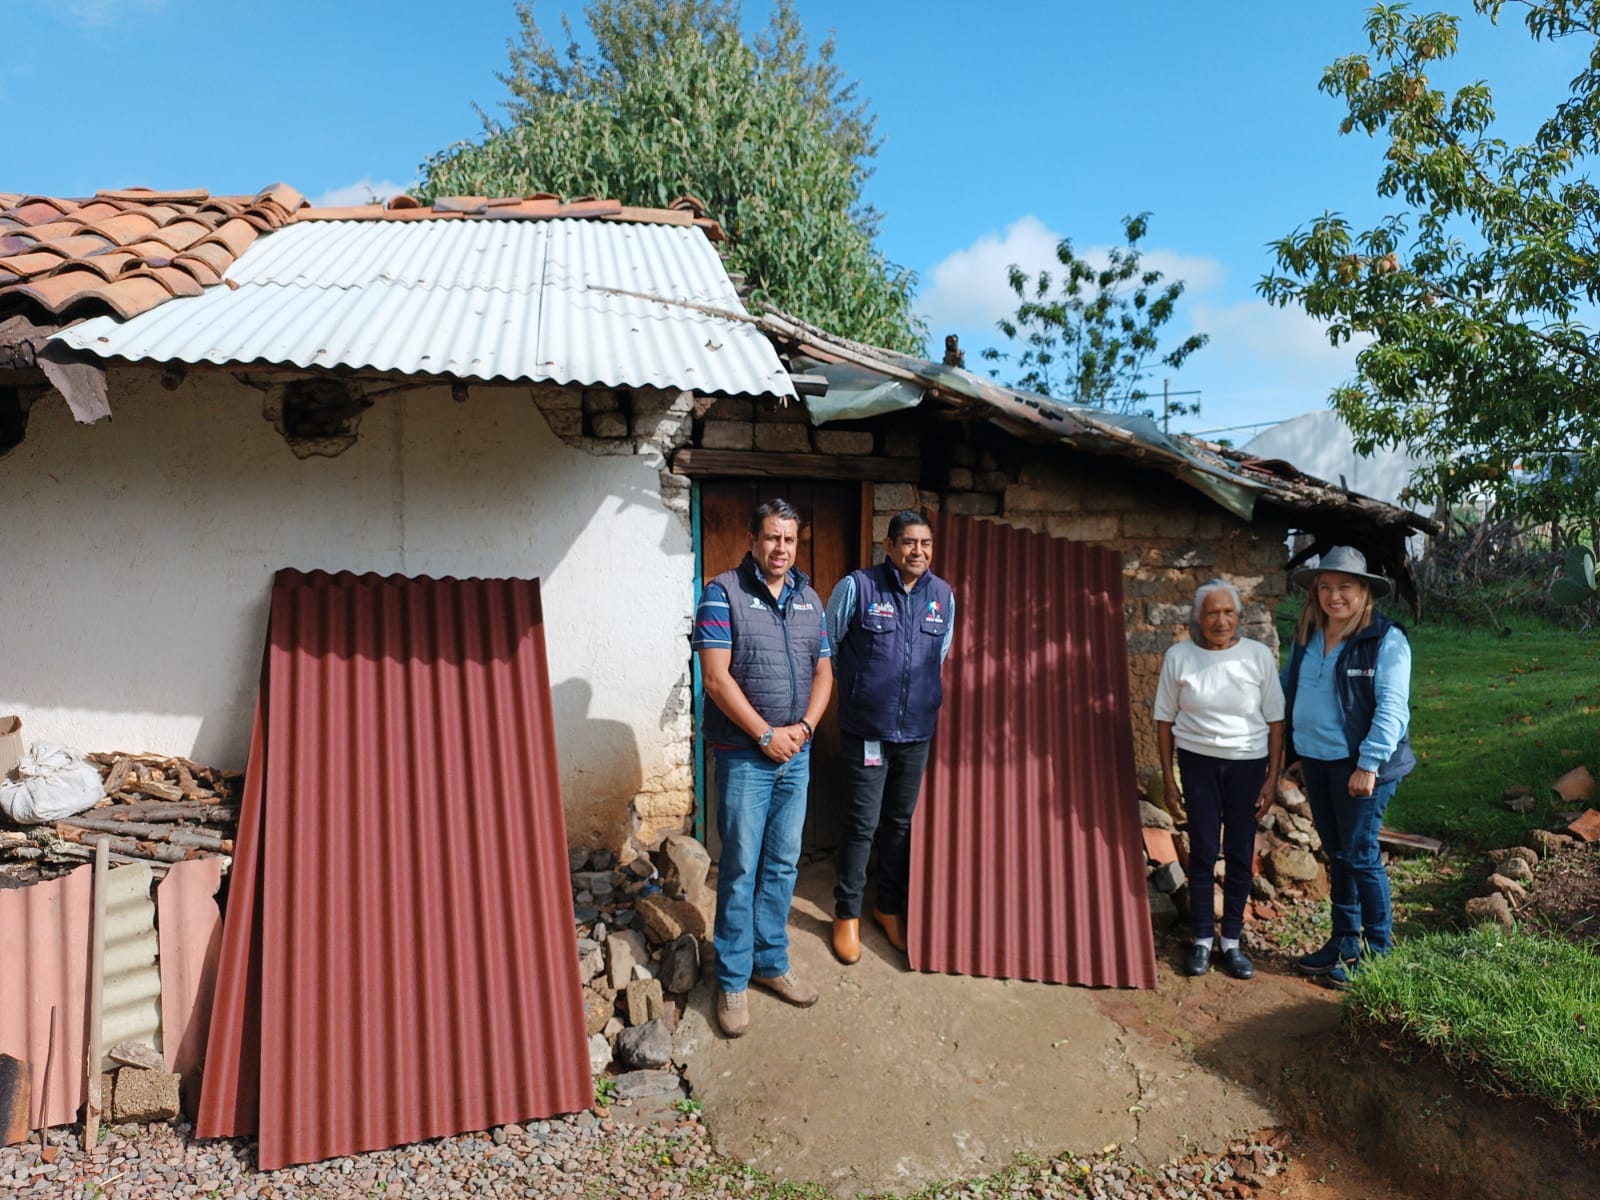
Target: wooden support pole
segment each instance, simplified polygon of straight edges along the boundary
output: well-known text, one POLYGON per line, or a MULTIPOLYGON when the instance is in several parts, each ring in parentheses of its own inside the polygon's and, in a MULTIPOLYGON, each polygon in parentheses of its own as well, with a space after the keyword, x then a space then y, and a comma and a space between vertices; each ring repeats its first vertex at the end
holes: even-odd
POLYGON ((109 837, 101 837, 95 846, 92 941, 90 982, 88 1044, 85 1059, 87 1095, 83 1144, 84 1152, 90 1156, 96 1152, 103 1104, 102 1085, 102 1039, 107 898, 109 859, 109 837))

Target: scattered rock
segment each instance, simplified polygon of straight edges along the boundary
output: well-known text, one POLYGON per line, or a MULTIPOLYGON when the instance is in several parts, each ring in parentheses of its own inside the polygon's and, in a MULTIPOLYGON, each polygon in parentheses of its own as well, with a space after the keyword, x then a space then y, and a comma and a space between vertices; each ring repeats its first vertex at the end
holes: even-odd
POLYGON ((1531 867, 1522 857, 1509 857, 1498 863, 1496 867, 1496 873, 1519 882, 1530 882, 1533 878, 1533 872, 1531 867))
POLYGON ((1147 888, 1153 928, 1162 928, 1177 921, 1179 917, 1179 910, 1173 895, 1151 886, 1147 888))
POLYGON ((682 1084, 676 1072, 669 1070, 636 1070, 615 1076, 615 1083, 618 1097, 622 1099, 638 1099, 656 1096, 665 1096, 683 1092, 682 1084))
POLYGON ((1252 897, 1258 900, 1269 902, 1276 900, 1278 892, 1272 881, 1263 874, 1257 873, 1252 877, 1251 888, 1252 897))
POLYGON ((610 871, 616 865, 616 854, 611 850, 602 848, 593 850, 589 857, 588 868, 593 871, 610 871))
POLYGON ((1509 904, 1514 907, 1518 906, 1528 898, 1528 892, 1523 884, 1500 873, 1496 873, 1489 876, 1488 883, 1497 893, 1505 897, 1509 904))
POLYGON ((1165 863, 1155 869, 1149 877, 1149 882, 1157 891, 1170 894, 1185 884, 1186 877, 1184 869, 1174 860, 1165 863))
POLYGON ((648 951, 644 936, 634 930, 618 930, 610 935, 606 942, 610 987, 619 992, 631 981, 633 966, 648 959, 648 951))
POLYGON ((1466 902, 1466 915, 1474 924, 1498 924, 1508 930, 1514 928, 1514 919, 1505 896, 1498 893, 1485 897, 1476 897, 1466 902))
POLYGON ((1591 809, 1587 810, 1568 825, 1568 833, 1585 842, 1593 842, 1600 841, 1600 810, 1591 809))
POLYGON ((1141 825, 1146 828, 1155 828, 1171 831, 1176 828, 1173 817, 1164 810, 1146 800, 1140 800, 1140 807, 1141 825))
POLYGON ((119 1064, 152 1071, 164 1072, 167 1066, 161 1053, 145 1043, 133 1041, 122 1041, 114 1045, 106 1052, 108 1057, 119 1064))
POLYGON ((1534 788, 1530 785, 1520 784, 1505 789, 1502 794, 1502 801, 1505 807, 1513 812, 1522 813, 1528 812, 1535 807, 1537 802, 1534 788))
POLYGON ((609 871, 576 872, 572 877, 572 885, 575 891, 586 892, 596 898, 608 896, 614 891, 614 884, 609 871))
POLYGON ((631 982, 627 985, 626 994, 627 1021, 630 1026, 639 1026, 663 1016, 663 996, 660 979, 650 978, 631 982))
POLYGON ((589 1036, 588 1044, 591 1074, 598 1075, 604 1072, 611 1064, 613 1060, 611 1044, 603 1033, 595 1032, 589 1036))
POLYGON ((1266 871, 1275 883, 1281 885, 1287 882, 1307 882, 1317 879, 1321 872, 1321 866, 1309 850, 1291 845, 1278 847, 1267 857, 1265 865, 1266 871))
POLYGON ((1595 794, 1595 779, 1587 768, 1581 765, 1571 769, 1556 780, 1552 786, 1552 798, 1562 804, 1575 807, 1579 804, 1587 804, 1595 794))
POLYGON ((1522 859, 1529 867, 1536 866, 1540 858, 1536 851, 1526 846, 1514 846, 1496 850, 1490 852, 1490 857, 1497 862, 1502 862, 1514 858, 1522 859))
POLYGON ((111 1112, 113 1121, 143 1123, 176 1119, 180 1110, 180 1079, 177 1074, 131 1067, 124 1067, 117 1072, 111 1112))
POLYGON ((709 928, 704 912, 689 901, 668 899, 663 893, 639 898, 636 908, 649 941, 656 944, 668 944, 687 934, 702 938, 706 936, 709 928))
POLYGON ((623 1031, 618 1035, 616 1046, 618 1056, 623 1063, 634 1068, 660 1068, 668 1066, 672 1060, 672 1038, 663 1021, 658 1019, 648 1021, 623 1031))
POLYGON ((667 836, 662 846, 671 869, 669 876, 676 893, 697 906, 702 902, 705 884, 711 865, 709 854, 701 843, 687 835, 674 833, 667 836))
POLYGON ((604 972, 606 964, 604 950, 597 946, 586 954, 581 954, 579 962, 579 969, 580 983, 587 983, 604 972))
POLYGON ((592 990, 585 988, 583 995, 587 1032, 592 1035, 600 1033, 611 1018, 614 1010, 614 1002, 592 990))
POLYGON ((1149 862, 1158 867, 1176 862, 1177 856, 1174 834, 1170 830, 1152 827, 1146 827, 1141 830, 1146 857, 1149 862))
POLYGON ((663 952, 658 975, 662 983, 663 990, 670 993, 685 994, 692 990, 699 978, 700 962, 699 939, 693 935, 685 934, 668 945, 663 952))
POLYGON ((1303 792, 1292 780, 1280 779, 1278 793, 1279 801, 1286 810, 1293 814, 1308 818, 1312 817, 1309 801, 1303 792))
POLYGON ((1528 845, 1542 857, 1549 857, 1575 841, 1569 834, 1540 829, 1534 829, 1529 832, 1526 839, 1528 845))
POLYGON ((588 861, 591 852, 588 848, 568 847, 569 873, 576 873, 584 869, 588 861))

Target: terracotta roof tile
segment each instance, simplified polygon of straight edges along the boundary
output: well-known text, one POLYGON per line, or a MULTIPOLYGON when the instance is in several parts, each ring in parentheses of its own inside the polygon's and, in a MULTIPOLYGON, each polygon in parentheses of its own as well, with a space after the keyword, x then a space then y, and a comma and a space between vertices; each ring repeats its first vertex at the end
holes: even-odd
POLYGON ((295 221, 365 221, 597 219, 700 227, 711 241, 721 241, 724 233, 695 197, 682 197, 666 209, 625 205, 614 199, 586 195, 567 200, 546 191, 527 195, 440 197, 430 207, 403 193, 380 203, 313 209, 296 189, 278 182, 251 196, 215 196, 203 189, 156 190, 141 188, 102 190, 87 200, 0 192, 0 314, 15 307, 41 307, 64 323, 101 311, 127 318, 177 296, 194 296, 222 282, 233 263, 259 238, 295 221))

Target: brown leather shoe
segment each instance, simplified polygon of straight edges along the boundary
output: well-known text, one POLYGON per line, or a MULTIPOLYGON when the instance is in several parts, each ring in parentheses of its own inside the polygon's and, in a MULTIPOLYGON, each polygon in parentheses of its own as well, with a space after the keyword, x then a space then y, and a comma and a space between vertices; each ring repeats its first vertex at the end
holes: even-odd
POLYGON ((789 1003, 802 1008, 809 1007, 817 1002, 819 994, 816 988, 801 981, 791 967, 779 976, 769 977, 752 976, 751 982, 772 992, 789 1003))
POLYGON ((718 1024, 728 1038, 738 1038, 747 1031, 749 1022, 746 991, 731 992, 718 990, 716 1007, 718 1024))
POLYGON ((832 947, 835 955, 842 963, 849 965, 858 963, 861 953, 859 930, 859 918, 834 918, 832 934, 832 947))
POLYGON ((902 918, 898 915, 886 913, 873 909, 873 919, 883 930, 890 943, 894 948, 903 952, 907 950, 907 945, 902 925, 902 918))

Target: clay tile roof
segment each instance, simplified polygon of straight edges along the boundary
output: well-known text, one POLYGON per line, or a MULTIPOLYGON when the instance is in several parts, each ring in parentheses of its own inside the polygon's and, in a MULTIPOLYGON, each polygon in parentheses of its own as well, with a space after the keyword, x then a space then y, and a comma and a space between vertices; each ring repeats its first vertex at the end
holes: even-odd
POLYGON ((128 318, 177 296, 192 296, 222 282, 233 263, 259 239, 295 221, 546 220, 564 218, 698 226, 712 242, 722 241, 724 233, 699 199, 687 195, 662 208, 624 205, 618 200, 595 196, 564 198, 546 191, 526 195, 440 197, 431 206, 403 193, 374 204, 316 208, 288 184, 275 183, 252 195, 213 195, 204 189, 111 189, 80 199, 0 192, 0 318, 13 309, 41 308, 58 319, 56 327, 103 312, 128 318))

